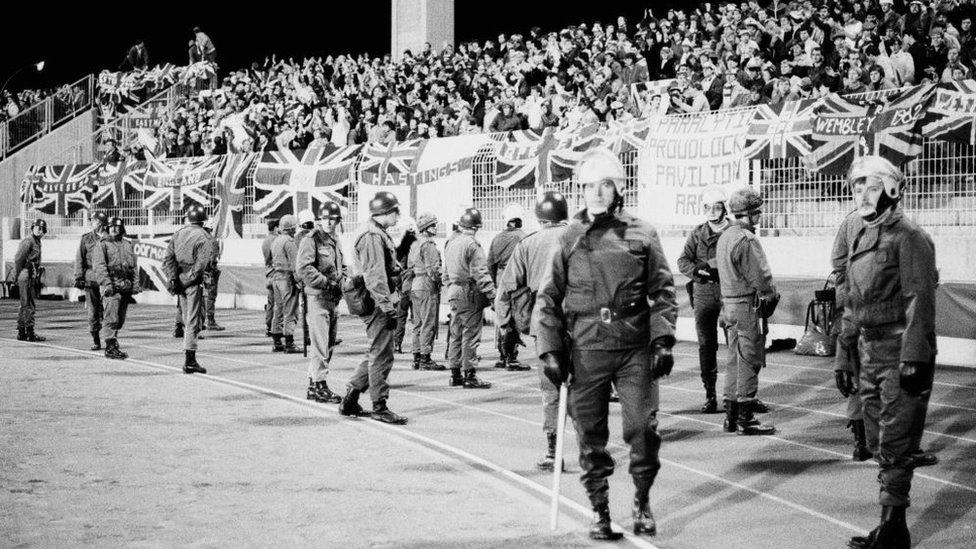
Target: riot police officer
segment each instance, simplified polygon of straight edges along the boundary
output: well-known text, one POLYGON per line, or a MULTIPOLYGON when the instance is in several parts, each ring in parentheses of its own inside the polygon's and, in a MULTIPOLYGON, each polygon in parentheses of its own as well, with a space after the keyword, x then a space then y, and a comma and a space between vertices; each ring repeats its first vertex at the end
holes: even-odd
POLYGON ((91 217, 92 230, 81 237, 75 261, 75 287, 85 292, 87 313, 90 333, 93 341, 92 351, 101 350, 101 339, 100 334, 104 312, 100 289, 93 270, 93 252, 101 240, 106 234, 106 224, 109 217, 103 212, 92 212, 91 217))
POLYGON ((670 373, 673 366, 672 349, 677 311, 673 279, 657 233, 650 224, 623 212, 624 168, 615 153, 600 147, 583 154, 576 175, 584 190, 586 207, 559 238, 549 273, 538 292, 534 320, 537 350, 545 364, 546 373, 556 386, 572 379, 569 406, 577 432, 582 481, 595 515, 589 534, 592 539, 619 539, 621 534, 611 529, 608 477, 613 473, 614 461, 607 450, 610 383, 615 382, 622 407, 624 440, 630 447, 629 471, 636 487, 632 510, 635 534, 656 534, 656 525, 649 504, 649 492, 661 465, 658 456, 661 440, 656 428, 659 394, 657 379, 670 373))
MULTIPOLYGON (((848 544, 854 548, 910 547, 910 535, 906 522, 905 511, 910 502, 909 492, 914 468, 912 453, 917 447, 924 425, 925 412, 933 383, 936 348, 935 321, 936 288, 938 283, 934 243, 926 232, 905 216, 899 205, 904 193, 905 179, 901 171, 883 157, 865 156, 854 160, 849 178, 862 226, 848 246, 846 276, 838 293, 842 296, 845 320, 857 334, 855 341, 860 363, 858 392, 862 401, 867 443, 879 462, 880 503, 882 507, 880 523, 867 537, 855 536, 848 544)), ((856 387, 853 369, 840 362, 836 378, 838 388, 844 395, 853 393, 856 387)))
POLYGON ((397 224, 405 226, 399 236, 399 242, 394 238, 397 262, 400 268, 400 275, 398 281, 398 287, 400 298, 397 307, 397 325, 394 332, 394 352, 398 354, 403 353, 402 343, 406 335, 407 327, 410 322, 408 317, 413 309, 411 289, 414 277, 413 271, 407 268, 409 252, 412 246, 417 240, 416 225, 412 219, 405 217, 397 224))
POLYGON ((284 352, 290 354, 302 352, 294 345, 294 334, 298 318, 298 292, 296 284, 295 269, 297 257, 295 242, 296 221, 295 216, 289 214, 282 217, 279 229, 280 233, 271 244, 271 252, 273 268, 272 281, 275 305, 272 326, 273 352, 284 352))
POLYGON ((451 371, 449 385, 472 389, 486 389, 491 387, 491 383, 480 380, 476 374, 477 353, 481 338, 483 309, 493 303, 495 296, 495 288, 487 269, 484 251, 474 235, 482 225, 482 213, 474 208, 467 208, 458 221, 459 233, 444 247, 445 267, 441 282, 448 288, 448 298, 452 313, 449 331, 449 352, 448 359, 451 371))
POLYGON ((327 379, 333 349, 336 340, 337 326, 336 306, 341 298, 340 284, 345 270, 341 246, 338 240, 338 227, 341 222, 341 209, 335 202, 328 201, 319 206, 319 226, 308 234, 299 244, 296 274, 302 282, 307 304, 306 316, 309 327, 310 349, 308 399, 326 403, 339 403, 342 399, 330 390, 327 379))
POLYGON ((373 303, 373 310, 367 315, 361 317, 366 326, 369 345, 365 357, 349 380, 346 393, 340 406, 340 414, 350 416, 364 415, 364 411, 358 403, 359 394, 369 388, 373 409, 369 416, 378 421, 394 424, 405 424, 408 419, 391 411, 387 405, 389 394, 388 376, 394 362, 393 343, 393 332, 396 326, 396 308, 399 297, 396 291, 396 284, 399 274, 394 245, 386 231, 398 222, 400 213, 398 199, 390 192, 378 192, 368 204, 371 217, 355 240, 355 263, 362 276, 365 288, 373 303))
POLYGON ((407 269, 413 276, 410 288, 413 311, 414 329, 413 341, 414 369, 433 370, 444 370, 446 367, 434 361, 431 357, 434 341, 437 335, 441 285, 441 255, 434 240, 437 229, 437 217, 431 213, 424 213, 419 216, 417 223, 417 231, 418 239, 411 244, 406 264, 407 269))
MULTIPOLYGON (((495 236, 490 245, 487 260, 488 268, 493 283, 497 286, 499 277, 505 270, 507 264, 518 243, 527 236, 522 229, 525 212, 521 205, 512 203, 503 209, 503 219, 506 224, 505 229, 495 236)), ((518 331, 514 326, 503 324, 496 319, 496 328, 495 332, 496 346, 499 353, 499 359, 495 364, 495 368, 506 368, 513 371, 530 369, 518 361, 518 346, 521 342, 518 331)))
POLYGON ((168 289, 171 294, 178 296, 180 307, 183 312, 185 358, 183 368, 184 373, 207 373, 196 359, 197 341, 199 333, 203 326, 204 315, 203 294, 203 282, 204 272, 210 264, 213 248, 209 237, 202 226, 207 218, 207 212, 200 206, 191 206, 186 213, 186 224, 174 233, 167 247, 163 262, 163 268, 168 280, 168 289))
POLYGON ((272 326, 274 310, 274 293, 272 281, 272 276, 274 271, 271 250, 271 246, 273 242, 279 234, 279 219, 267 219, 268 234, 262 242, 261 247, 265 265, 266 286, 267 292, 267 300, 265 308, 266 332, 266 337, 272 337, 272 326))
POLYGON ((44 342, 46 338, 37 335, 35 331, 35 317, 36 309, 35 298, 40 289, 43 270, 41 266, 41 240, 47 232, 47 222, 42 219, 37 219, 31 224, 30 234, 21 240, 14 261, 14 278, 18 285, 20 303, 17 326, 18 330, 18 341, 44 342))
POLYGON ((755 232, 761 218, 763 200, 757 192, 748 186, 732 191, 727 206, 735 220, 719 237, 716 247, 716 256, 729 345, 729 362, 726 369, 724 395, 726 414, 724 427, 727 432, 737 432, 742 435, 762 435, 775 433, 775 427, 764 424, 755 419, 759 371, 765 364, 765 334, 761 328, 763 321, 771 315, 779 300, 765 254, 755 232))
POLYGON ((706 221, 695 228, 688 237, 683 250, 677 261, 679 270, 691 280, 692 290, 691 295, 698 341, 700 373, 706 394, 706 399, 700 411, 704 413, 719 413, 716 393, 718 336, 717 332, 722 304, 715 250, 719 237, 729 225, 725 203, 727 199, 724 189, 718 186, 710 186, 703 191, 702 198, 706 221))
POLYGON ((131 241, 125 238, 125 223, 120 217, 112 217, 107 223, 107 234, 100 241, 93 254, 93 268, 96 280, 100 288, 104 305, 104 323, 101 334, 105 342, 105 357, 111 359, 125 359, 129 356, 118 347, 118 334, 125 322, 127 311, 131 296, 140 293, 139 274, 136 258, 131 241))
MULTIPOLYGON (((531 317, 536 295, 543 279, 549 271, 554 256, 559 250, 558 240, 565 230, 568 217, 568 203, 561 193, 549 191, 536 203, 535 214, 541 230, 530 234, 517 244, 499 280, 495 305, 496 316, 500 325, 512 326, 524 335, 531 335, 531 317)), ((544 371, 539 369, 540 386, 543 393, 544 432, 547 442, 545 455, 536 463, 538 469, 552 471, 554 467, 557 437, 557 420, 559 389, 545 376, 544 371)))
POLYGON ((211 241, 212 249, 211 263, 204 274, 205 307, 206 321, 206 329, 209 331, 223 331, 226 329, 215 321, 215 305, 218 293, 218 285, 221 272, 219 268, 218 263, 222 254, 222 248, 219 236, 214 231, 217 223, 211 217, 204 226, 211 241))
MULTIPOLYGON (((299 212, 297 220, 298 227, 295 233, 294 240, 296 251, 300 249, 301 242, 315 230, 316 226, 316 218, 311 210, 306 209, 299 212)), ((296 268, 296 293, 300 296, 304 295, 304 283, 302 277, 298 274, 296 268)), ((307 312, 304 308, 304 299, 299 299, 296 317, 300 319, 306 318, 307 312)), ((310 342, 306 337, 304 345, 308 346, 310 342)))

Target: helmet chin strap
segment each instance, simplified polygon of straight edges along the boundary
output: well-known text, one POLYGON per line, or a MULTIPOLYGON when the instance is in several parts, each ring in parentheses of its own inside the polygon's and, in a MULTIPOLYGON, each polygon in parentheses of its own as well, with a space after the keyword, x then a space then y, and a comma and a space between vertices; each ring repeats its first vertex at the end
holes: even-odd
POLYGON ((888 210, 894 209, 897 205, 899 201, 890 197, 887 193, 882 192, 879 197, 878 201, 873 212, 867 216, 861 216, 865 221, 870 222, 874 221, 884 214, 888 210))

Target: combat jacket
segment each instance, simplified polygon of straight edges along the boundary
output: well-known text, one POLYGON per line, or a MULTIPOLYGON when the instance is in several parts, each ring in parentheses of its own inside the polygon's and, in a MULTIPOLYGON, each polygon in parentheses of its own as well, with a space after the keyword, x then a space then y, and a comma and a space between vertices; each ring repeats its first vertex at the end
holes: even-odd
POLYGON ((319 230, 310 233, 309 237, 302 240, 298 248, 297 267, 298 278, 304 283, 304 289, 307 295, 318 295, 324 292, 329 300, 337 303, 341 296, 339 286, 344 270, 343 257, 341 247, 333 235, 319 230))
POLYGON ((203 274, 210 264, 213 249, 209 236, 201 226, 194 224, 188 224, 176 231, 170 240, 163 261, 163 268, 168 280, 179 279, 184 288, 202 283, 203 274))
POLYGON ((499 279, 495 304, 495 311, 498 324, 505 326, 514 318, 531 318, 532 310, 517 310, 518 307, 534 307, 535 298, 544 278, 548 275, 555 255, 559 250, 559 239, 568 226, 562 225, 545 227, 525 237, 515 248, 506 266, 499 279), (522 289, 529 292, 529 299, 513 299, 513 295, 522 289))
POLYGON ((410 290, 416 292, 439 293, 441 286, 441 256, 433 239, 429 237, 423 237, 411 244, 407 260, 407 269, 413 272, 413 279, 410 290))
POLYGON ((384 313, 389 313, 395 310, 399 297, 396 293, 397 283, 399 275, 399 265, 396 260, 395 248, 391 238, 383 228, 371 219, 355 241, 355 257, 356 263, 364 279, 365 286, 373 299, 376 306, 384 313))
POLYGON ((678 268, 681 273, 698 283, 716 283, 720 280, 716 265, 716 247, 719 239, 724 230, 717 232, 712 229, 709 223, 705 222, 696 227, 688 237, 683 250, 677 261, 678 268), (710 276, 704 277, 698 273, 698 266, 702 263, 708 263, 710 276))
POLYGON ((742 303, 744 302, 753 303, 757 293, 761 297, 773 297, 776 293, 770 269, 762 247, 754 233, 746 229, 741 224, 734 224, 723 232, 718 241, 716 251, 722 297, 726 301, 742 303))
POLYGON ((93 254, 93 267, 97 283, 101 288, 103 294, 122 293, 136 293, 140 292, 139 283, 139 274, 136 257, 131 240, 123 238, 116 239, 106 235, 100 241, 93 254))
POLYGON ((507 228, 506 230, 499 233, 491 242, 487 259, 488 269, 493 282, 497 283, 498 277, 505 269, 508 262, 518 243, 527 236, 520 228, 507 228))
POLYGON ((274 240, 279 236, 278 233, 269 233, 262 242, 261 247, 266 269, 265 271, 266 277, 270 277, 274 271, 271 250, 271 246, 274 240))
POLYGON ((848 318, 863 334, 871 329, 893 325, 903 326, 900 361, 929 363, 936 355, 935 314, 935 298, 938 281, 934 243, 926 232, 904 216, 900 209, 896 209, 887 220, 875 227, 863 226, 849 248, 847 272, 844 288, 848 318))
POLYGON ((274 270, 272 278, 276 280, 293 279, 298 252, 295 243, 294 237, 283 232, 273 241, 271 246, 272 266, 274 270))
POLYGON ((459 299, 469 300, 471 293, 475 290, 479 291, 489 300, 494 300, 495 294, 494 284, 488 272, 484 252, 480 244, 473 235, 461 233, 456 236, 445 246, 444 259, 445 268, 442 277, 442 283, 448 287, 448 300, 459 299))
POLYGON ((656 231, 650 224, 626 213, 599 215, 592 221, 585 211, 580 213, 559 237, 550 268, 550 276, 544 279, 538 291, 533 320, 533 330, 537 338, 537 350, 540 356, 553 351, 569 351, 571 347, 586 350, 623 350, 647 346, 660 337, 673 345, 677 308, 673 278, 656 231))
POLYGON ((93 253, 103 236, 95 232, 91 231, 82 236, 76 256, 74 276, 76 281, 82 281, 90 285, 98 284, 93 268, 93 253))
POLYGON ((41 254, 41 239, 31 234, 21 240, 15 256, 14 265, 14 278, 19 282, 27 281, 29 279, 35 279, 40 276, 41 254))
POLYGON ((834 241, 831 252, 832 275, 835 285, 835 299, 837 307, 843 307, 845 300, 843 289, 847 276, 847 269, 849 249, 864 225, 863 221, 856 210, 846 216, 842 222, 834 241))

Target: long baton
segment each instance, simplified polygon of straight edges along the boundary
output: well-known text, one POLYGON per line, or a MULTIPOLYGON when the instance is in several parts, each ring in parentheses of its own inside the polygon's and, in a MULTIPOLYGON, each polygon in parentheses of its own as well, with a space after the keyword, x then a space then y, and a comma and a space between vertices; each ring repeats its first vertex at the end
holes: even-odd
POLYGON ((559 390, 559 400, 557 420, 557 433, 555 453, 555 461, 553 467, 553 471, 552 494, 550 512, 550 529, 554 532, 557 528, 559 509, 560 487, 563 459, 564 432, 567 414, 568 402, 568 387, 566 383, 561 383, 559 390))

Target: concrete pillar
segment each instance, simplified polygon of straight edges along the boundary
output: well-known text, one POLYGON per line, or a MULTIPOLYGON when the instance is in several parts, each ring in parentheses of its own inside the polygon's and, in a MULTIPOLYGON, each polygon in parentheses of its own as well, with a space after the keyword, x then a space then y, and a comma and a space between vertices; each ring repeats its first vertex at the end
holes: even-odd
POLYGON ((435 51, 440 52, 445 44, 454 45, 454 0, 392 0, 391 35, 391 53, 394 59, 401 59, 404 50, 409 49, 415 54, 421 51, 425 42, 429 42, 435 51))

